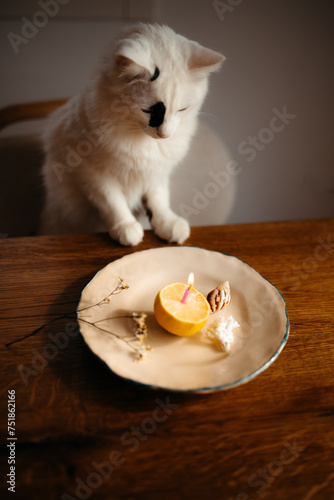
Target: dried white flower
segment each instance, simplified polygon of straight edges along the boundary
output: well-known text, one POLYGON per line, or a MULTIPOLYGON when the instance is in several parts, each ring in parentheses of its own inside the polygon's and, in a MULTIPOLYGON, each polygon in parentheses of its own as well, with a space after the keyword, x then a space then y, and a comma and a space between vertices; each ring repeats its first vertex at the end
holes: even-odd
POLYGON ((113 294, 118 293, 125 289, 128 289, 129 287, 128 283, 122 278, 119 275, 118 278, 119 281, 117 286, 113 292, 113 294))
POLYGON ((135 324, 134 334, 137 341, 135 345, 136 353, 136 359, 141 360, 145 359, 149 351, 150 352, 154 352, 150 344, 144 344, 144 340, 148 335, 148 328, 146 322, 147 314, 142 312, 141 313, 133 312, 131 316, 135 324))
POLYGON ((148 353, 149 352, 153 352, 153 350, 151 346, 149 344, 147 345, 139 343, 138 348, 136 352, 136 359, 139 361, 145 359, 148 353))
POLYGON ((143 343, 144 338, 146 338, 148 334, 148 329, 146 323, 147 314, 142 312, 142 313, 133 312, 132 314, 132 318, 135 323, 135 328, 134 333, 137 339, 138 339, 143 343))
POLYGON ((216 319, 214 323, 207 329, 206 333, 207 337, 215 343, 219 345, 223 350, 229 351, 234 339, 233 329, 240 326, 238 322, 231 316, 226 317, 222 316, 216 319))

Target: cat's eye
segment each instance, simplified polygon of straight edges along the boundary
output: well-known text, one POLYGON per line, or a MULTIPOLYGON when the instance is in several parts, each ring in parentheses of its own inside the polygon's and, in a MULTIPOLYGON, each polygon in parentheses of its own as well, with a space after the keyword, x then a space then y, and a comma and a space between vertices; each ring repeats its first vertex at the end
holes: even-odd
POLYGON ((185 108, 183 108, 179 110, 178 111, 178 112, 182 112, 186 110, 187 110, 186 106, 185 108))

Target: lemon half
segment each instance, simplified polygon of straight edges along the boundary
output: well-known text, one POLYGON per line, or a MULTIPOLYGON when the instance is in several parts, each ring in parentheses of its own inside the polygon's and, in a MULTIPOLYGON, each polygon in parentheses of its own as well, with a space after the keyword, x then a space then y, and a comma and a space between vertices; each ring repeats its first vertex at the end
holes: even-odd
POLYGON ((166 286, 159 291, 154 302, 154 313, 158 322, 163 328, 169 332, 179 336, 190 336, 195 334, 205 325, 209 318, 211 311, 210 305, 205 297, 198 291, 195 288, 191 287, 187 298, 185 304, 181 302, 187 286, 181 283, 174 283, 166 286))

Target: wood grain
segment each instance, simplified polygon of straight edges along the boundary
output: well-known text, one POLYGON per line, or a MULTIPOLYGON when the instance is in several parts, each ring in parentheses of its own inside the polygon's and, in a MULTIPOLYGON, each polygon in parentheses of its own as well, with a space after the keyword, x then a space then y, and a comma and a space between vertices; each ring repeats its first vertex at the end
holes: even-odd
POLYGON ((72 317, 82 289, 95 273, 109 262, 136 251, 167 245, 146 230, 143 243, 134 249, 121 247, 104 234, 49 236, 0 240, 0 281, 1 379, 2 458, 5 464, 1 487, 6 490, 7 456, 7 390, 15 388, 17 429, 16 464, 16 499, 92 498, 105 499, 213 499, 328 500, 334 496, 334 368, 333 328, 334 324, 334 219, 193 228, 187 244, 234 255, 251 265, 278 288, 286 299, 291 328, 288 343, 279 357, 265 372, 247 384, 230 390, 206 395, 184 394, 149 390, 119 378, 91 353, 77 333, 72 317), (4 346, 26 335, 48 322, 47 326, 31 337, 8 347, 4 346), (51 348, 52 339, 62 334, 65 347, 51 348), (23 376, 18 369, 24 366, 32 371, 23 376))

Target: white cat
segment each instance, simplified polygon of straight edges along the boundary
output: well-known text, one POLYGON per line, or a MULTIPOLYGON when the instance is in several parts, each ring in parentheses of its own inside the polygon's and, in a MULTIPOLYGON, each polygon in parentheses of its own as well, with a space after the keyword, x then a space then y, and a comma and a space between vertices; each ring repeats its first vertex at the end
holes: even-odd
POLYGON ((41 232, 45 234, 51 233, 108 231, 111 237, 124 245, 136 245, 143 239, 143 228, 134 215, 144 205, 151 216, 151 225, 158 236, 170 242, 183 243, 191 233, 188 222, 173 212, 169 204, 169 176, 172 170, 186 155, 197 124, 197 116, 208 89, 208 77, 210 72, 218 70, 224 58, 221 54, 206 48, 177 34, 167 26, 139 24, 122 34, 114 46, 105 52, 94 76, 82 92, 53 114, 45 140, 46 160, 43 169, 46 197, 41 232))

